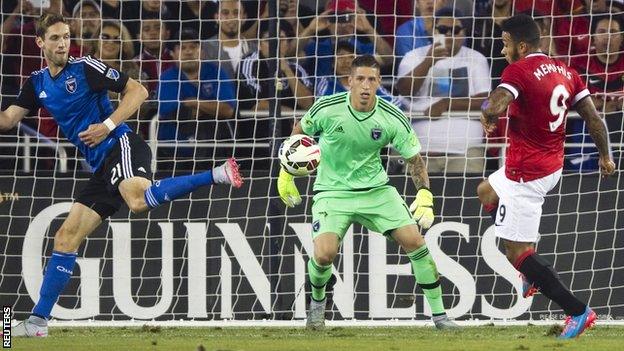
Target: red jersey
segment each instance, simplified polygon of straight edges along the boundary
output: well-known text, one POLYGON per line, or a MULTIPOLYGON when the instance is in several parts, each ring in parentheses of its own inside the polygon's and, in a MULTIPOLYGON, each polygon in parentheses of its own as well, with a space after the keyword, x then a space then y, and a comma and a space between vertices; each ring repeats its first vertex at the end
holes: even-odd
POLYGON ((590 94, 577 72, 559 60, 553 59, 541 53, 534 53, 506 67, 502 74, 500 87, 507 89, 514 95, 514 101, 510 104, 508 112, 508 136, 510 145, 507 150, 505 168, 507 178, 516 181, 531 181, 548 175, 563 167, 566 116, 569 109, 580 100, 590 94))
POLYGON ((160 74, 175 64, 169 50, 167 49, 163 49, 160 60, 146 50, 143 51, 137 56, 133 60, 138 63, 141 71, 146 73, 148 77, 147 81, 149 89, 149 95, 148 99, 153 100, 157 99, 157 91, 160 74))
POLYGON ((552 34, 554 38, 556 49, 558 54, 573 57, 583 56, 588 54, 590 50, 590 27, 591 15, 580 15, 582 16, 566 17, 559 17, 554 19, 553 30, 552 34))
POLYGON ((616 61, 608 65, 599 60, 594 51, 590 55, 571 59, 571 66, 578 70, 582 77, 588 84, 589 91, 593 94, 619 93, 620 94, 624 92, 624 55, 620 54, 616 61))

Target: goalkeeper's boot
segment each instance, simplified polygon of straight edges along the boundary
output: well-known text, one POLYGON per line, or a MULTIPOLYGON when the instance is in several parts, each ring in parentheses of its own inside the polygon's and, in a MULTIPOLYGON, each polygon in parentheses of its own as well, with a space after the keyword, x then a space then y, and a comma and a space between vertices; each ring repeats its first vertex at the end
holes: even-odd
POLYGON ((564 329, 558 338, 564 339, 568 339, 580 336, 583 332, 585 330, 594 326, 597 317, 594 311, 590 308, 586 306, 584 313, 578 316, 568 316, 566 320, 564 329))
POLYGON ((321 301, 316 301, 313 299, 311 299, 307 316, 306 328, 313 330, 319 330, 324 328, 325 324, 325 313, 327 298, 326 298, 321 301))
POLYGON ((19 323, 13 327, 12 326, 11 335, 17 337, 48 337, 48 329, 47 322, 45 319, 33 316, 32 316, 27 319, 19 323))
POLYGON ((522 280, 522 293, 524 298, 527 298, 532 296, 540 290, 533 284, 534 283, 529 282, 525 276, 521 272, 520 277, 522 280))
POLYGON ((239 171, 239 166, 234 158, 229 158, 225 163, 213 169, 213 178, 216 184, 218 178, 221 179, 220 183, 230 184, 236 188, 240 188, 243 184, 243 180, 241 175, 239 171))
POLYGON ((450 320, 446 314, 442 314, 444 315, 433 316, 432 319, 433 323, 434 322, 436 328, 440 330, 450 330, 457 329, 460 327, 454 321, 450 320))

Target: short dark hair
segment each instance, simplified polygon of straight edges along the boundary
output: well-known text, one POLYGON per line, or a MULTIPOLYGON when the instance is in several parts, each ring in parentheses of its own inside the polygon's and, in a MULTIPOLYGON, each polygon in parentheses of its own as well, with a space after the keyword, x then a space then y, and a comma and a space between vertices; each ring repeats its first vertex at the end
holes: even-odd
POLYGON ((336 49, 335 51, 337 52, 342 50, 347 51, 351 53, 356 53, 356 51, 355 47, 352 43, 347 40, 339 40, 336 44, 336 49))
POLYGON ((352 62, 351 67, 352 70, 359 67, 368 67, 375 68, 379 70, 380 69, 380 65, 378 61, 376 60, 374 56, 370 55, 360 55, 355 58, 352 62))
POLYGON ((61 23, 68 24, 68 23, 62 15, 53 13, 44 13, 37 19, 36 24, 35 30, 36 36, 41 38, 45 38, 45 34, 49 27, 57 23, 61 23))
POLYGON ((450 17, 459 20, 465 33, 469 33, 470 22, 460 9, 451 7, 443 7, 435 12, 434 17, 436 22, 438 18, 443 18, 450 17))
POLYGON ((200 43, 200 37, 198 31, 193 28, 186 27, 182 29, 170 40, 168 40, 168 43, 170 50, 175 50, 176 47, 181 47, 183 42, 191 42, 200 43))
POLYGON ((518 14, 503 21, 501 28, 503 32, 508 32, 515 43, 524 42, 534 48, 538 47, 540 43, 540 29, 536 21, 530 16, 526 14, 518 14))
POLYGON ((591 24, 591 34, 595 34, 596 33, 596 29, 599 23, 600 22, 604 20, 608 20, 619 23, 620 29, 621 32, 624 29, 622 17, 617 15, 613 15, 608 13, 602 13, 598 14, 594 14, 592 15, 591 24))

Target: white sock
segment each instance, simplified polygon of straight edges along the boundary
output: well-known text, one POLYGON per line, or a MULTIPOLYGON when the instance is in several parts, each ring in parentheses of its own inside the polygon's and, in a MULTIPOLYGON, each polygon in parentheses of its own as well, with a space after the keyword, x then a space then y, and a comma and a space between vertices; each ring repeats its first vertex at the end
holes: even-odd
POLYGON ((215 184, 221 184, 228 183, 230 182, 225 169, 226 165, 227 164, 224 164, 217 167, 213 168, 212 173, 213 180, 215 184))

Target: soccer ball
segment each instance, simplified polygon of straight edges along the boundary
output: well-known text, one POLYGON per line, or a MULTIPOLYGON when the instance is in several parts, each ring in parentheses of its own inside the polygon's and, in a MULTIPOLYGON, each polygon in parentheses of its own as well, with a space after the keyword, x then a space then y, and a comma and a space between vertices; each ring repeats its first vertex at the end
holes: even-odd
POLYGON ((287 172, 295 176, 304 176, 313 173, 316 169, 320 161, 320 148, 313 138, 306 135, 297 134, 289 137, 281 144, 278 155, 282 166, 287 172))

